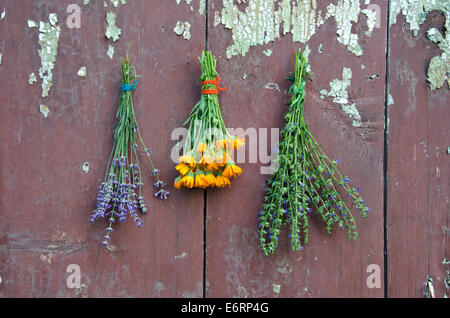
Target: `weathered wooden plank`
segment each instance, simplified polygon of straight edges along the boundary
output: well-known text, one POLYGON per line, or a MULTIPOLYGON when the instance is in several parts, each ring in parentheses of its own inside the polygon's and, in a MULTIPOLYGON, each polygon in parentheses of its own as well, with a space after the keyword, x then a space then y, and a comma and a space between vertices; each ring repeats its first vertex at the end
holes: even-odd
POLYGON ((445 18, 437 12, 429 13, 426 21, 415 39, 403 16, 399 16, 396 24, 391 27, 390 66, 390 92, 395 103, 389 107, 388 197, 387 214, 388 238, 388 297, 423 297, 424 287, 428 273, 433 278, 436 297, 443 297, 444 292, 445 266, 441 263, 445 255, 445 241, 448 236, 449 188, 449 156, 447 150, 450 131, 448 120, 450 114, 447 85, 438 90, 431 91, 426 80, 426 73, 430 59, 440 53, 439 49, 426 38, 426 31, 432 27, 442 30, 445 18))
POLYGON ((130 1, 124 6, 104 8, 103 1, 91 1, 86 7, 79 1, 82 12, 80 29, 69 29, 66 25, 66 7, 74 1, 18 1, 8 0, 1 3, 6 9, 6 19, 0 22, 0 34, 3 62, 0 66, 0 115, 3 123, 0 129, 1 161, 0 202, 0 275, 2 279, 0 294, 6 297, 74 297, 78 296, 101 297, 168 297, 201 296, 203 281, 203 193, 172 190, 172 181, 176 174, 170 154, 172 128, 181 126, 197 97, 196 82, 198 71, 197 58, 204 46, 204 16, 190 14, 190 10, 168 1, 130 1), (171 198, 166 203, 154 199, 149 165, 145 165, 145 197, 151 212, 144 217, 144 229, 138 229, 129 221, 112 235, 117 252, 108 252, 99 245, 106 224, 90 224, 88 220, 95 205, 96 190, 103 177, 112 143, 113 126, 120 93, 120 57, 126 53, 130 43, 130 56, 141 78, 135 97, 135 105, 144 138, 153 151, 154 160, 160 169, 163 179, 170 183, 171 198), (47 21, 51 12, 57 13, 62 30, 53 77, 54 86, 46 99, 41 99, 40 81, 31 86, 27 83, 30 72, 38 73, 40 64, 37 28, 28 29, 26 20, 47 21), (117 25, 123 29, 120 40, 114 44, 116 51, 113 61, 107 56, 108 42, 105 38, 106 11, 117 12, 117 25), (189 42, 180 39, 172 31, 179 17, 189 17, 193 37, 189 42), (68 264, 80 265, 82 288, 71 290, 66 285, 68 264), (39 104, 46 104, 51 111, 46 119, 39 111, 39 104), (79 78, 76 73, 81 66, 87 66, 87 78, 79 78), (84 162, 90 162, 90 171, 84 174, 81 168, 84 162))
MULTIPOLYGON (((243 164, 243 174, 234 181, 231 188, 208 191, 207 195, 206 284, 207 297, 383 297, 383 288, 368 289, 366 282, 369 275, 366 271, 370 263, 380 266, 381 281, 383 277, 383 144, 386 27, 374 29, 372 37, 360 41, 364 52, 363 57, 357 57, 336 41, 336 27, 333 19, 329 19, 318 30, 308 43, 311 50, 310 58, 314 74, 312 82, 308 83, 306 105, 307 119, 312 131, 330 157, 341 159, 343 173, 353 177, 354 183, 360 187, 372 214, 365 220, 357 216, 360 236, 357 242, 347 240, 346 233, 336 229, 329 237, 318 215, 313 212, 311 240, 303 252, 291 252, 288 244, 286 231, 276 255, 265 258, 259 247, 257 228, 257 213, 262 207, 266 176, 260 173, 261 162, 243 164), (331 99, 321 99, 319 93, 320 89, 329 89, 329 82, 336 78, 342 79, 343 67, 350 67, 354 73, 349 92, 350 101, 355 103, 361 114, 363 123, 361 128, 352 127, 352 122, 331 99), (317 53, 319 44, 323 44, 323 54, 317 53), (380 75, 372 80, 368 78, 374 74, 380 75)), ((210 48, 219 59, 218 71, 228 90, 220 96, 225 122, 229 127, 256 128, 268 128, 281 127, 289 96, 286 92, 290 85, 283 80, 293 69, 294 55, 297 49, 305 46, 299 43, 293 43, 290 35, 265 45, 251 48, 245 57, 237 56, 228 61, 225 57, 226 48, 232 43, 230 31, 220 26, 210 28, 210 48), (265 88, 268 83, 276 83, 281 91, 265 88), (264 56, 263 51, 270 48, 274 51, 270 57, 264 56), (244 73, 248 79, 243 80, 244 73)), ((386 26, 386 1, 372 1, 379 5, 383 14, 380 25, 386 26)), ((221 1, 211 1, 210 18, 221 9, 221 1)), ((359 35, 366 31, 365 23, 361 19, 356 28, 359 35)), ((317 3, 320 9, 325 10, 327 4, 317 3)), ((244 10, 246 5, 240 5, 240 10, 244 10)), ((277 87, 271 84, 266 87, 277 87)))

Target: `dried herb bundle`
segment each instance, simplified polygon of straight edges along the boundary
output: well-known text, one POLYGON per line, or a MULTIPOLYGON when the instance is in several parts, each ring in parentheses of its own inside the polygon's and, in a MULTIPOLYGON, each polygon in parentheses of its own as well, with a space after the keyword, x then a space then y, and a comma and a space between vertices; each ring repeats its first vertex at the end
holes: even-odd
POLYGON ((151 156, 151 152, 144 144, 135 115, 131 92, 136 90, 138 76, 128 56, 121 58, 122 78, 121 90, 122 92, 118 109, 116 116, 118 120, 115 126, 114 141, 113 148, 107 166, 105 180, 100 185, 97 198, 97 204, 90 221, 106 218, 109 222, 102 246, 109 247, 113 225, 116 221, 125 222, 128 216, 132 217, 136 226, 141 227, 143 223, 139 215, 147 212, 147 208, 142 195, 142 174, 139 162, 139 142, 142 146, 144 154, 148 159, 152 168, 151 174, 156 180, 154 186, 157 191, 154 196, 165 200, 169 194, 164 188, 165 184, 159 179, 159 170, 155 168, 151 156))
POLYGON ((262 209, 259 213, 260 244, 265 256, 274 253, 279 244, 279 240, 281 229, 288 224, 290 228, 289 240, 293 250, 302 250, 309 239, 309 215, 314 207, 321 216, 328 232, 331 233, 332 225, 336 223, 343 229, 347 229, 349 239, 357 240, 357 233, 355 220, 341 195, 340 187, 345 192, 348 198, 353 200, 355 206, 361 213, 364 218, 370 210, 359 195, 360 189, 349 186, 352 179, 344 175, 338 170, 339 160, 330 160, 324 153, 311 133, 307 124, 304 119, 305 88, 307 75, 308 63, 304 56, 298 51, 295 60, 295 75, 287 78, 294 83, 289 91, 292 96, 289 106, 289 110, 285 116, 286 127, 282 130, 277 169, 268 180, 268 186, 262 209))
POLYGON ((234 176, 240 175, 242 171, 235 163, 232 158, 233 151, 244 145, 244 140, 228 133, 222 117, 221 110, 218 99, 218 92, 227 88, 220 88, 220 78, 216 70, 216 60, 209 51, 203 51, 200 61, 202 73, 200 80, 202 87, 202 95, 200 101, 196 104, 184 125, 189 124, 189 131, 183 149, 183 155, 178 159, 180 163, 176 166, 176 170, 181 174, 176 179, 174 183, 175 188, 185 187, 190 188, 224 187, 231 184, 230 179, 234 176))

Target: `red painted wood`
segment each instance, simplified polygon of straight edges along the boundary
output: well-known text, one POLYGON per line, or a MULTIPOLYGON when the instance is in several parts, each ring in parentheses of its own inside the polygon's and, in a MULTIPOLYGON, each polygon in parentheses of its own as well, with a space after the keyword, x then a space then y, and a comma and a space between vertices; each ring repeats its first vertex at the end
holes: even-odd
MULTIPOLYGON (((260 250, 257 231, 257 213, 262 207, 266 176, 260 174, 260 162, 242 164, 243 173, 229 189, 207 191, 207 297, 383 297, 383 283, 380 289, 368 289, 366 282, 369 275, 366 271, 368 264, 380 265, 383 280, 383 147, 386 28, 376 29, 370 39, 361 43, 366 54, 358 58, 337 42, 334 21, 330 18, 317 32, 308 43, 312 51, 310 55, 314 77, 307 87, 306 116, 312 132, 331 158, 339 158, 342 162, 342 172, 354 178, 373 213, 365 220, 357 216, 360 236, 358 242, 348 241, 345 233, 337 229, 329 237, 318 215, 313 212, 311 240, 304 252, 291 252, 288 244, 286 231, 276 255, 265 258, 260 250), (342 67, 352 67, 353 78, 349 93, 351 102, 355 102, 363 120, 363 128, 354 128, 350 119, 330 99, 322 100, 319 95, 320 89, 329 89, 329 82, 335 78, 342 79, 342 67), (273 292, 273 284, 281 285, 280 294, 273 292), (323 54, 317 54, 318 43, 323 43, 323 54), (374 80, 367 80, 373 74, 380 75, 374 80), (367 66, 365 70, 361 70, 361 63, 367 66)), ((225 122, 230 127, 281 128, 289 96, 286 92, 290 85, 283 80, 293 68, 295 50, 305 46, 299 43, 293 44, 290 36, 264 46, 250 49, 246 57, 225 58, 225 48, 231 44, 231 34, 220 26, 210 31, 210 48, 219 59, 218 71, 228 90, 220 96, 225 122), (277 83, 281 91, 263 88, 269 83, 277 83), (261 52, 268 48, 273 49, 272 57, 267 57, 261 52), (242 80, 244 73, 248 74, 248 80, 242 80)), ((386 12, 386 2, 374 1, 382 7, 382 12, 386 12)), ((358 32, 365 30, 365 25, 361 20, 358 26, 358 32)), ((220 1, 213 1, 216 10, 220 10, 220 1)), ((382 25, 386 25, 386 16, 382 17, 382 25)))
POLYGON ((82 29, 69 29, 65 24, 67 5, 73 1, 9 1, 1 1, 6 9, 6 19, 0 23, 1 52, 4 56, 0 71, 0 117, 3 123, 0 128, 0 194, 0 277, 0 297, 189 297, 202 296, 203 274, 203 192, 173 191, 172 184, 176 171, 170 158, 172 129, 181 125, 195 102, 198 93, 195 84, 198 72, 197 58, 204 46, 204 17, 190 14, 190 10, 168 1, 129 1, 126 6, 105 9, 102 1, 93 1, 87 6, 82 6, 82 29), (103 177, 112 145, 113 127, 120 94, 120 57, 126 53, 129 45, 131 58, 142 78, 134 97, 135 107, 145 141, 153 151, 155 162, 161 170, 162 178, 170 183, 171 198, 166 203, 154 199, 150 167, 145 165, 145 198, 151 212, 143 218, 145 226, 138 230, 130 220, 113 234, 113 243, 117 248, 116 252, 107 252, 100 245, 106 223, 89 224, 88 220, 95 205, 96 190, 103 177), (38 31, 27 27, 27 19, 47 21, 50 12, 57 12, 62 30, 59 50, 54 71, 54 85, 48 98, 41 99, 40 81, 31 86, 27 83, 30 72, 38 73, 40 62, 38 54, 38 31), (124 32, 115 45, 116 53, 112 61, 106 54, 109 42, 105 39, 105 18, 107 9, 117 12, 117 24, 124 32), (67 289, 68 264, 78 264, 81 269, 83 287, 78 290, 67 289), (187 17, 191 24, 192 40, 180 40, 172 31, 179 17, 187 17), (38 112, 41 103, 51 108, 47 119, 38 112), (82 65, 87 67, 87 78, 83 79, 75 75, 82 65), (90 162, 90 171, 85 175, 80 168, 85 161, 90 162))
MULTIPOLYGON (((0 22, 0 52, 4 55, 0 68, 0 201, 0 297, 201 297, 203 286, 203 235, 204 191, 174 190, 171 185, 176 174, 170 155, 175 142, 170 139, 172 131, 181 125, 200 96, 199 87, 194 84, 200 74, 198 58, 204 46, 205 16, 192 11, 182 2, 133 0, 118 8, 104 8, 101 0, 82 7, 82 29, 69 29, 65 23, 68 0, 4 1, 0 5, 0 11, 6 8, 6 18, 0 22), (132 43, 129 52, 141 78, 134 100, 144 139, 153 151, 155 161, 172 194, 168 202, 155 201, 147 165, 145 196, 151 212, 144 217, 145 227, 139 230, 129 221, 112 236, 116 252, 109 252, 99 246, 106 224, 87 222, 95 203, 96 190, 103 177, 112 143, 113 126, 120 93, 120 59, 132 43), (31 86, 27 83, 30 72, 39 73, 38 30, 27 28, 27 20, 46 21, 51 12, 57 12, 62 31, 54 75, 54 84, 49 97, 42 99, 40 81, 31 86), (117 24, 123 30, 112 61, 106 54, 108 43, 104 36, 108 9, 117 13, 117 24), (80 265, 82 289, 68 289, 66 268, 71 263, 80 265), (187 42, 174 34, 173 28, 178 20, 190 22, 192 38, 187 42), (39 114, 40 103, 51 108, 48 119, 39 114), (79 78, 76 74, 81 65, 87 67, 87 78, 79 78), (90 173, 83 173, 81 167, 87 160, 90 164, 90 173)), ((389 108, 389 124, 387 222, 388 267, 383 267, 383 165, 386 27, 374 30, 372 37, 360 39, 365 54, 358 58, 337 42, 334 19, 327 20, 310 40, 313 81, 307 85, 306 117, 313 133, 331 158, 340 158, 344 172, 360 187, 372 213, 366 220, 357 216, 360 236, 357 242, 348 241, 345 233, 337 229, 329 237, 318 215, 313 214, 310 243, 303 252, 291 252, 285 235, 276 256, 264 257, 258 247, 257 213, 263 202, 266 175, 260 174, 261 162, 243 164, 244 173, 228 189, 207 191, 206 297, 380 297, 384 296, 383 275, 387 270, 387 288, 389 297, 421 297, 427 273, 432 276, 437 297, 443 297, 445 268, 441 263, 444 256, 449 206, 448 123, 447 88, 431 92, 425 81, 428 62, 441 51, 424 37, 431 26, 443 29, 443 16, 432 12, 417 38, 413 37, 401 15, 391 30, 389 89, 395 103, 389 108), (320 89, 329 89, 330 80, 342 77, 342 67, 350 67, 354 74, 348 93, 363 117, 363 128, 356 128, 336 103, 319 96, 320 89), (382 284, 381 289, 369 289, 366 284, 369 264, 380 265, 382 284), (279 295, 273 291, 273 284, 281 286, 279 295), (320 42, 323 46, 323 54, 316 53, 320 42)), ((304 44, 292 43, 290 35, 265 46, 250 49, 246 57, 225 58, 225 50, 232 42, 230 31, 212 25, 215 10, 220 10, 221 0, 210 0, 209 46, 219 60, 218 70, 227 89, 220 97, 225 121, 230 128, 269 128, 282 128, 288 85, 283 78, 293 70, 294 54, 304 44), (268 83, 276 83, 281 90, 264 88, 268 83), (261 53, 268 48, 274 51, 270 58, 261 53)), ((386 26, 386 2, 377 0, 383 14, 381 25, 386 26)), ((367 30, 364 18, 352 31, 362 34, 367 30)))
POLYGON ((426 31, 434 26, 443 31, 444 17, 436 12, 429 14, 417 37, 413 36, 407 25, 403 16, 399 16, 397 24, 391 26, 390 75, 390 91, 395 103, 389 109, 388 200, 388 297, 423 297, 424 285, 429 273, 433 279, 436 297, 443 297, 445 290, 443 281, 445 277, 445 266, 441 264, 445 254, 445 241, 448 236, 449 192, 449 157, 447 150, 449 143, 450 127, 447 122, 450 114, 448 102, 448 88, 444 87, 432 92, 426 82, 426 73, 430 59, 442 52, 426 38, 426 31))

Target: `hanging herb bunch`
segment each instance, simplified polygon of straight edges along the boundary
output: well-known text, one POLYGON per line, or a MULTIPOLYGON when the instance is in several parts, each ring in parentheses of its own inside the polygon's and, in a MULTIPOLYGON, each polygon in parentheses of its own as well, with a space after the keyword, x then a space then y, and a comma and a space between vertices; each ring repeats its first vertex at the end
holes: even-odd
POLYGON ((196 104, 184 125, 189 124, 189 131, 183 149, 183 155, 178 159, 179 163, 176 168, 180 175, 176 179, 173 186, 178 189, 182 187, 190 188, 225 187, 231 184, 230 179, 242 173, 242 169, 236 165, 232 158, 234 150, 238 149, 244 145, 244 139, 229 134, 222 117, 221 110, 218 99, 218 95, 220 91, 226 90, 226 87, 220 87, 220 77, 216 70, 216 65, 217 61, 209 51, 203 51, 200 61, 202 74, 199 80, 202 86, 202 95, 200 101, 196 104))
POLYGON ((281 133, 281 141, 279 145, 279 155, 276 170, 267 181, 268 185, 263 207, 259 214, 260 244, 265 256, 275 252, 279 244, 280 233, 284 226, 288 226, 290 245, 293 250, 302 250, 309 239, 309 216, 313 208, 320 214, 329 234, 334 223, 342 229, 347 229, 349 239, 357 239, 357 230, 355 219, 345 201, 345 196, 352 201, 364 218, 370 210, 359 195, 360 189, 350 186, 352 179, 342 174, 338 168, 340 160, 330 160, 325 154, 311 133, 304 116, 305 88, 309 64, 304 56, 298 51, 295 60, 295 74, 287 78, 294 83, 288 92, 293 95, 289 104, 289 110, 285 116, 285 127, 281 133))
POLYGON ((165 190, 165 185, 159 176, 159 170, 155 168, 151 155, 150 149, 144 144, 135 115, 131 91, 135 91, 138 83, 136 72, 127 55, 126 57, 121 59, 122 78, 120 102, 116 116, 118 120, 115 126, 114 141, 113 148, 108 162, 104 181, 100 185, 97 197, 97 204, 90 220, 92 222, 98 219, 107 219, 109 223, 102 244, 105 248, 109 246, 114 223, 118 221, 123 223, 129 217, 133 218, 135 224, 139 227, 144 226, 139 214, 144 214, 148 211, 142 195, 143 184, 141 167, 139 161, 139 155, 141 151, 148 160, 152 168, 151 175, 155 180, 154 187, 156 188, 155 197, 162 199, 167 199, 169 192, 165 190))

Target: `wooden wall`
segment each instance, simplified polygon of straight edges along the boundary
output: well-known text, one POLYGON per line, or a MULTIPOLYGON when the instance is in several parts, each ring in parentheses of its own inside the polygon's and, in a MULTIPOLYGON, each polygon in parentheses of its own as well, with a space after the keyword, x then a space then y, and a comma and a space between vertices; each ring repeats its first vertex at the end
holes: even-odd
MULTIPOLYGON (((447 248, 449 201, 449 125, 448 88, 430 91, 425 81, 428 61, 440 51, 425 38, 425 30, 416 38, 405 28, 403 15, 391 28, 388 42, 387 2, 381 0, 371 1, 382 7, 381 27, 361 43, 366 54, 358 58, 336 41, 336 24, 328 19, 307 44, 313 49, 310 58, 314 77, 307 87, 306 116, 311 129, 329 156, 341 159, 343 172, 354 179, 372 212, 367 219, 357 218, 360 234, 358 242, 348 241, 345 232, 336 229, 329 237, 318 215, 312 215, 311 243, 301 252, 291 252, 285 236, 276 255, 265 258, 258 247, 257 215, 263 200, 266 176, 260 173, 261 162, 243 164, 243 173, 230 188, 219 190, 174 190, 171 185, 176 174, 170 155, 176 142, 170 139, 173 129, 181 126, 200 96, 196 81, 200 74, 198 57, 205 46, 205 14, 201 15, 170 0, 128 0, 127 5, 114 9, 122 34, 112 60, 106 54, 110 42, 105 39, 105 9, 102 1, 91 0, 88 6, 74 0, 0 1, 0 10, 6 8, 6 18, 0 22, 0 46, 4 61, 0 66, 0 254, 0 297, 405 297, 421 297, 427 273, 433 276, 437 296, 443 297, 445 268, 441 263, 447 248), (134 100, 141 130, 164 179, 169 182, 170 200, 163 202, 155 200, 149 174, 144 194, 150 207, 143 229, 137 229, 131 221, 121 225, 113 235, 114 252, 99 246, 106 224, 87 222, 95 204, 96 190, 103 177, 112 143, 114 118, 120 94, 120 59, 128 50, 141 78, 134 100), (57 12, 62 30, 50 96, 42 100, 40 83, 28 84, 28 76, 40 68, 38 31, 27 27, 27 20, 47 20, 50 12, 57 12), (358 129, 331 99, 321 99, 319 93, 335 78, 341 78, 343 66, 352 68, 353 76, 348 96, 361 112, 363 125, 358 129), (69 29, 65 24, 67 5, 76 1, 82 9, 81 29, 69 29), (81 271, 81 288, 70 289, 66 285, 69 264, 79 264, 81 271), (173 29, 177 21, 188 15, 192 38, 188 42, 175 35, 173 29), (381 288, 367 288, 368 268, 371 264, 380 266, 381 288), (394 100, 385 119, 387 87, 394 100), (46 104, 51 111, 46 119, 39 111, 39 104, 46 104), (81 66, 87 67, 87 78, 75 76, 81 66), (90 172, 84 173, 81 167, 84 162, 90 162, 90 172), (316 53, 319 43, 323 43, 323 54, 316 53)), ((231 31, 212 25, 214 10, 220 10, 222 1, 209 0, 208 45, 218 59, 218 71, 227 90, 220 97, 225 121, 229 127, 264 128, 281 127, 289 85, 283 79, 292 70, 294 53, 305 45, 294 43, 289 35, 267 45, 254 48, 245 56, 226 59, 225 50, 231 40, 231 31), (279 90, 266 88, 267 83, 277 83, 279 90), (268 48, 274 50, 270 58, 261 53, 268 48)), ((443 16, 433 13, 427 18, 427 24, 442 28, 443 16)), ((361 21, 356 32, 363 32, 365 26, 361 21)))

